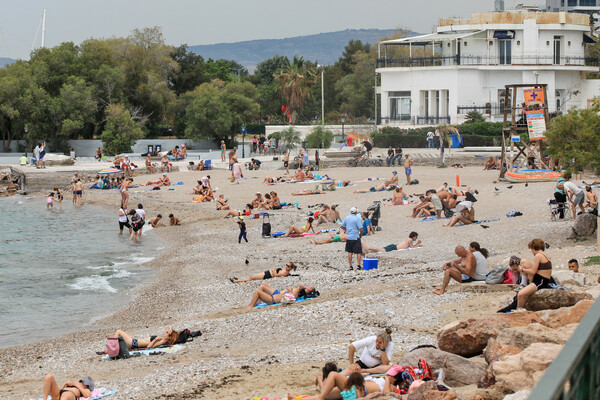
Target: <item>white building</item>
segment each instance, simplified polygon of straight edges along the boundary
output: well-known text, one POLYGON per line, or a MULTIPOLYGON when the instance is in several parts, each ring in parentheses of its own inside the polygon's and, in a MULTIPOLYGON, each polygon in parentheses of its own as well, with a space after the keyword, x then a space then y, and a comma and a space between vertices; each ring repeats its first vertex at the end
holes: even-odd
POLYGON ((585 108, 590 100, 600 96, 600 81, 585 80, 587 73, 598 72, 598 59, 585 59, 584 52, 586 44, 594 41, 589 37, 589 16, 582 14, 535 12, 493 12, 475 14, 469 19, 442 19, 436 33, 427 35, 379 42, 377 71, 381 76, 381 123, 422 125, 463 122, 465 113, 475 109, 496 121, 503 120, 505 85, 539 83, 548 85, 549 112, 564 112, 574 106, 585 108))
POLYGON ((590 15, 596 13, 600 13, 600 0, 546 0, 546 11, 551 12, 570 12, 585 13, 590 15))

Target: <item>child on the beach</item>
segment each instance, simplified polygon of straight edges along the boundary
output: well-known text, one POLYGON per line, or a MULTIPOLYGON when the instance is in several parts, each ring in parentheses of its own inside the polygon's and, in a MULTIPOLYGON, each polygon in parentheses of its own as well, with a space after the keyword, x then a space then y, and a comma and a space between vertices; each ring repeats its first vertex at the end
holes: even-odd
POLYGON ((48 196, 47 199, 47 209, 53 208, 53 202, 55 201, 54 194, 52 191, 48 196))
POLYGON ((240 228, 240 233, 238 239, 238 243, 242 243, 241 242, 242 237, 246 242, 247 243, 248 241, 246 236, 247 232, 246 224, 245 224, 243 216, 239 216, 238 219, 238 221, 236 221, 240 228))
POLYGON ((181 221, 172 214, 169 214, 170 223, 170 227, 171 226, 181 225, 181 221))
POLYGON ((57 200, 56 200, 58 203, 60 211, 62 211, 62 201, 64 198, 63 194, 61 189, 57 187, 54 187, 54 191, 57 192, 57 200))
POLYGON ((150 218, 149 224, 154 228, 156 227, 159 222, 162 218, 162 216, 163 215, 159 214, 157 216, 151 219, 150 218))

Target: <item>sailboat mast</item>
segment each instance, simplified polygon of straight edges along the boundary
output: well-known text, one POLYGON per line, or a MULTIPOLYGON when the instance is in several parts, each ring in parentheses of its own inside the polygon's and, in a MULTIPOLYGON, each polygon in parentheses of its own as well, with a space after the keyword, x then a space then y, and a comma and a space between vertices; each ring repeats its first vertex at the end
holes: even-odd
POLYGON ((41 48, 44 48, 45 46, 45 39, 46 21, 46 9, 43 10, 42 23, 42 31, 41 44, 41 48))

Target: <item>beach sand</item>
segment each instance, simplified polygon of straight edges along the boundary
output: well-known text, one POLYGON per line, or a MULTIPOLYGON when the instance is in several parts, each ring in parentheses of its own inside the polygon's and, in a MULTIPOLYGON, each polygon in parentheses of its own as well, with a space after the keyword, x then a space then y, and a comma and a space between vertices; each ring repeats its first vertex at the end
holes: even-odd
MULTIPOLYGON (((157 270, 156 276, 133 291, 134 298, 124 309, 96 321, 93 329, 29 345, 0 350, 0 398, 20 399, 40 396, 44 374, 53 373, 59 383, 89 375, 95 379, 97 386, 118 390, 113 399, 234 399, 316 393, 313 380, 327 360, 346 367, 348 342, 372 335, 389 326, 397 349, 392 360, 419 344, 436 344, 435 333, 444 324, 472 315, 495 312, 512 292, 507 288, 473 290, 452 282, 446 295, 436 296, 430 292, 441 283, 443 262, 454 259, 454 247, 477 241, 490 252, 489 267, 507 263, 512 254, 532 259, 526 244, 533 238, 541 238, 551 245, 548 251, 555 269, 567 269, 567 259, 596 255, 596 240, 566 241, 572 222, 551 222, 546 200, 553 196, 554 183, 535 183, 528 186, 493 183, 498 173, 475 167, 460 169, 413 166, 413 176, 421 183, 405 188, 407 194, 422 193, 447 181, 453 187, 458 173, 462 184, 478 190, 475 219, 501 219, 491 223, 450 228, 441 227, 446 221, 421 222, 410 217, 412 206, 382 206, 381 231, 362 239, 371 246, 381 247, 404 240, 410 231, 418 231, 423 249, 379 254, 379 269, 367 271, 349 271, 343 242, 317 246, 308 241, 328 234, 302 238, 261 238, 262 219, 247 218, 249 244, 237 244, 239 229, 233 219, 222 219, 224 212, 215 211, 215 203, 192 203, 191 189, 202 175, 209 174, 218 194, 224 194, 233 208, 242 209, 258 192, 276 191, 283 202, 299 202, 299 207, 271 212, 272 232, 285 231, 292 224, 302 226, 315 203, 338 204, 343 219, 353 205, 364 211, 373 201, 392 198, 392 192, 356 194, 352 191, 373 186, 373 182, 359 182, 355 186, 311 196, 290 196, 293 191, 316 188, 315 183, 263 185, 264 176, 281 176, 284 171, 247 171, 241 185, 230 184, 228 171, 218 170, 169 174, 172 182, 182 181, 186 184, 156 191, 132 190, 130 204, 143 203, 148 216, 175 214, 184 224, 170 228, 165 217, 155 232, 163 239, 165 248, 148 266, 157 270), (119 328, 139 337, 162 333, 170 324, 176 329, 202 330, 203 335, 188 343, 177 353, 112 361, 101 360, 94 352, 104 349, 105 338, 119 328), (317 286, 320 298, 292 305, 248 310, 244 308, 261 281, 233 284, 228 277, 243 277, 275 267, 283 267, 288 260, 299 264, 298 277, 274 278, 267 282, 279 289, 300 284, 317 286), (520 210, 524 216, 507 219, 506 212, 520 210)), ((325 170, 332 178, 361 181, 369 177, 389 178, 393 168, 342 168, 325 170)), ((85 202, 103 205, 115 210, 115 236, 120 195, 117 191, 86 191, 85 202)), ((581 267, 590 282, 596 282, 600 266, 581 267)), ((134 177, 136 183, 158 178, 159 174, 134 177)), ((318 228, 336 228, 332 223, 318 228)), ((405 179, 400 168, 400 182, 405 179)))

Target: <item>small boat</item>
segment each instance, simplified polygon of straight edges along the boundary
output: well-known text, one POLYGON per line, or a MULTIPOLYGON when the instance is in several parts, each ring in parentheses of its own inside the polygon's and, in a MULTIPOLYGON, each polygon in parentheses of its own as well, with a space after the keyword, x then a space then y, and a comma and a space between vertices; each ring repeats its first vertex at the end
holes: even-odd
POLYGON ((562 173, 554 171, 547 169, 528 169, 524 170, 520 170, 515 172, 505 172, 505 178, 509 181, 513 183, 536 182, 543 182, 554 181, 562 177, 562 173))

